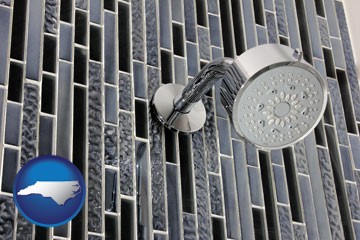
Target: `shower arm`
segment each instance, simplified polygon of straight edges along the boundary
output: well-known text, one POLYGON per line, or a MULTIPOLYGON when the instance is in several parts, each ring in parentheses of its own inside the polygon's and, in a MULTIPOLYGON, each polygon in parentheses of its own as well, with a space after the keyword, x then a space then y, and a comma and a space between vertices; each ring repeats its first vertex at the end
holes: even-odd
POLYGON ((185 87, 180 94, 175 97, 173 103, 173 110, 170 114, 167 120, 167 124, 173 124, 180 115, 189 113, 196 103, 198 103, 209 90, 220 80, 222 80, 225 73, 231 65, 235 59, 227 58, 220 58, 210 62, 204 67, 201 70, 185 87))

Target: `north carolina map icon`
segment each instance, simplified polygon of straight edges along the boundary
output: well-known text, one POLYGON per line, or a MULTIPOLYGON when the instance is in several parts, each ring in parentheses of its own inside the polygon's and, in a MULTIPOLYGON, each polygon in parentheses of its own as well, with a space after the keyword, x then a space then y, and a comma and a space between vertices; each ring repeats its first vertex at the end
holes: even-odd
POLYGON ((13 198, 19 213, 32 223, 44 227, 55 227, 65 224, 74 218, 81 210, 85 201, 87 188, 83 176, 77 167, 70 160, 57 156, 49 155, 40 156, 30 160, 24 164, 18 172, 15 179, 13 189, 13 198))
POLYGON ((39 194, 44 197, 49 197, 53 199, 58 205, 64 205, 66 201, 77 196, 81 192, 81 188, 78 181, 37 181, 36 183, 18 191, 17 195, 24 195, 39 194))

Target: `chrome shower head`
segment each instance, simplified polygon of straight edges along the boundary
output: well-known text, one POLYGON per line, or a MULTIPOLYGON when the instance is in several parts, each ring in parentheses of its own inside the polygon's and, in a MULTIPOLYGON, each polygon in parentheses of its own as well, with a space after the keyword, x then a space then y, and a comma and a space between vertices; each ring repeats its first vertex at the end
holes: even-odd
POLYGON ((318 72, 302 58, 302 51, 281 45, 267 44, 250 49, 238 57, 232 62, 228 59, 217 60, 215 64, 211 63, 204 68, 184 90, 178 85, 166 85, 160 88, 153 98, 153 104, 160 120, 170 128, 185 132, 195 131, 202 127, 205 120, 205 113, 201 101, 204 91, 198 89, 211 88, 216 79, 223 79, 221 86, 221 101, 229 114, 235 129, 240 136, 260 148, 267 149, 273 149, 285 147, 293 144, 302 139, 312 131, 321 119, 326 107, 327 97, 327 84, 318 72), (162 105, 169 100, 161 98, 165 95, 170 95, 165 89, 179 88, 172 100, 165 111, 162 105), (184 118, 188 121, 179 121, 184 118))

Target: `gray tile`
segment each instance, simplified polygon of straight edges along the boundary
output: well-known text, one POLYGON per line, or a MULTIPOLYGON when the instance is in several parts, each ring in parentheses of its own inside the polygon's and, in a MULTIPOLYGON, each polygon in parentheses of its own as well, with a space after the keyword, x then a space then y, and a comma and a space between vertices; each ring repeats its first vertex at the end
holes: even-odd
POLYGON ((186 85, 187 73, 186 65, 186 61, 182 58, 174 56, 174 69, 175 83, 183 85, 186 85))
POLYGON ((293 239, 293 228, 292 224, 290 211, 289 207, 278 205, 278 210, 280 227, 281 237, 283 239, 293 239))
POLYGON ((249 180, 246 162, 245 152, 245 148, 244 144, 238 141, 232 140, 233 147, 234 161, 236 178, 236 182, 238 198, 240 219, 242 234, 243 239, 254 239, 255 234, 254 231, 253 218, 252 214, 250 193, 249 184, 249 180))
POLYGON ((116 49, 117 40, 116 33, 116 21, 115 14, 107 12, 105 12, 104 15, 104 70, 104 74, 105 82, 112 84, 116 84, 117 78, 117 57, 115 52, 114 49, 116 49))
POLYGON ((185 22, 185 26, 186 40, 192 42, 196 43, 196 22, 195 9, 195 5, 194 0, 184 0, 184 6, 185 22))
POLYGON ((289 201, 287 187, 287 182, 284 168, 280 166, 274 165, 273 167, 273 171, 275 183, 277 199, 278 202, 285 204, 289 204, 289 201))
POLYGON ((132 98, 133 96, 132 89, 132 85, 131 76, 127 74, 121 73, 119 73, 119 108, 124 110, 131 111, 133 110, 133 102, 132 98))
POLYGON ((183 214, 183 223, 184 235, 184 239, 188 240, 192 240, 196 239, 196 219, 194 214, 184 213, 183 214))
POLYGON ((326 19, 319 17, 318 18, 319 28, 321 40, 322 45, 330 48, 331 46, 329 35, 327 23, 326 19))
POLYGON ((171 48, 171 29, 170 10, 170 0, 159 0, 159 14, 160 34, 160 47, 162 47, 170 50, 171 48))
POLYGON ((357 220, 359 220, 360 218, 360 212, 359 197, 358 190, 356 186, 356 184, 349 183, 345 183, 349 204, 352 219, 357 220))
POLYGON ((312 50, 313 56, 320 59, 324 58, 322 57, 323 53, 322 51, 321 44, 320 35, 318 31, 317 19, 317 16, 315 8, 314 1, 310 0, 305 0, 304 2, 307 20, 308 22, 309 35, 311 43, 312 50))
POLYGON ((32 239, 32 235, 34 227, 34 225, 32 224, 27 220, 20 214, 18 214, 16 221, 17 225, 16 230, 16 239, 23 240, 25 240, 32 239))
POLYGON ((38 86, 26 83, 24 85, 24 102, 22 112, 23 112, 22 123, 21 151, 21 166, 33 158, 37 156, 38 151, 37 150, 38 140, 37 142, 38 136, 38 121, 39 99, 39 91, 38 86))
POLYGON ((217 132, 215 122, 215 120, 213 102, 211 98, 206 97, 202 100, 205 106, 206 112, 206 121, 204 125, 205 143, 205 149, 208 167, 208 171, 209 171, 217 173, 219 172, 219 155, 218 142, 216 136, 217 136, 217 132))
POLYGON ((181 231, 182 231, 181 226, 181 220, 182 222, 180 211, 180 185, 178 173, 178 166, 167 164, 166 167, 167 195, 168 194, 167 200, 168 208, 169 235, 169 239, 180 239, 181 231))
POLYGON ((101 24, 102 5, 102 1, 100 0, 90 0, 90 22, 97 23, 97 24, 101 24))
POLYGON ((219 141, 220 149, 220 153, 227 155, 231 155, 231 148, 230 135, 229 122, 225 119, 219 117, 217 118, 217 122, 219 141))
POLYGON ((133 59, 141 61, 144 61, 144 28, 143 23, 144 19, 143 0, 134 0, 131 2, 132 28, 132 41, 133 45, 132 49, 133 59))
POLYGON ((6 80, 7 64, 8 58, 7 58, 9 50, 8 49, 10 34, 10 9, 6 8, 0 7, 0 22, 3 24, 0 24, 0 42, 2 43, 0 46, 0 72, 3 74, 0 74, 0 84, 4 85, 6 80))
POLYGON ((211 239, 211 228, 208 226, 211 226, 210 208, 208 183, 207 180, 208 179, 206 170, 207 170, 206 162, 204 156, 204 145, 202 132, 201 130, 196 132, 192 135, 193 155, 195 180, 196 196, 197 209, 198 229, 199 239, 211 239))
POLYGON ((183 1, 173 0, 171 0, 172 19, 172 20, 183 23, 184 22, 183 7, 183 1))
POLYGON ((121 194, 132 196, 133 194, 133 162, 134 161, 133 152, 134 143, 133 136, 133 117, 130 113, 120 112, 119 115, 119 149, 120 171, 120 186, 121 194))
POLYGON ((5 196, 0 196, 0 223, 1 221, 0 236, 4 239, 13 239, 14 233, 14 226, 15 208, 14 203, 12 198, 5 196))
POLYGON ((247 164, 251 165, 252 166, 258 166, 258 155, 257 150, 255 146, 248 142, 247 141, 245 145, 246 147, 246 152, 247 164))
POLYGON ((338 138, 340 144, 348 145, 347 132, 347 128, 344 114, 343 109, 341 97, 339 88, 338 83, 334 80, 329 79, 328 82, 333 112, 335 120, 335 122, 338 138))
POLYGON ((198 34, 199 48, 200 58, 204 60, 210 60, 210 46, 209 33, 208 29, 206 29, 202 27, 198 27, 198 34))
POLYGON ((103 145, 101 137, 103 133, 102 120, 102 97, 103 91, 101 85, 101 65, 96 63, 90 62, 89 65, 89 86, 88 93, 89 97, 88 104, 88 130, 89 128, 88 137, 89 141, 88 148, 88 166, 89 170, 88 181, 88 227, 89 231, 100 233, 102 232, 102 221, 103 217, 102 200, 102 195, 100 194, 102 187, 102 167, 103 161, 102 157, 103 151, 103 145))
POLYGON ((117 124, 117 114, 118 110, 117 105, 117 89, 113 87, 107 86, 105 86, 105 121, 108 122, 115 124, 117 124))
POLYGON ((223 190, 224 197, 225 215, 226 221, 227 237, 234 239, 240 239, 240 235, 241 231, 240 226, 240 221, 238 213, 239 210, 237 202, 236 182, 235 177, 234 166, 233 161, 235 160, 228 158, 221 158, 221 168, 222 172, 223 190))
POLYGON ((195 76, 199 71, 198 58, 197 49, 196 45, 188 42, 186 45, 187 51, 187 61, 188 75, 193 76, 195 76))
POLYGON ((167 227, 166 225, 165 206, 165 195, 166 195, 164 174, 165 170, 165 164, 163 159, 162 144, 161 133, 162 135, 162 127, 158 121, 154 119, 150 118, 149 130, 150 144, 151 175, 152 185, 152 199, 153 221, 153 228, 157 230, 161 230, 166 231, 167 227))
POLYGON ((87 10, 88 0, 76 0, 75 2, 75 6, 78 8, 85 10, 87 10))
POLYGON ((296 48, 301 48, 300 34, 299 31, 298 20, 296 14, 298 11, 297 7, 295 5, 295 1, 284 1, 287 20, 288 30, 289 31, 290 43, 291 47, 296 48))
POLYGON ((9 193, 13 193, 13 187, 18 167, 18 159, 19 151, 14 149, 6 148, 4 148, 4 155, 1 178, 2 182, 1 191, 9 193))
POLYGON ((261 177, 260 172, 258 168, 250 167, 248 167, 249 182, 250 186, 251 194, 251 198, 252 204, 259 206, 264 206, 264 201, 261 182, 261 177))
POLYGON ((68 159, 70 158, 70 147, 69 143, 72 138, 71 133, 72 123, 71 125, 72 117, 72 103, 73 97, 71 85, 72 81, 72 64, 64 62, 60 62, 59 65, 58 95, 57 104, 58 102, 57 109, 58 109, 57 114, 57 121, 63 123, 57 125, 56 155, 61 156, 68 159))
POLYGON ((345 179, 350 181, 354 181, 353 164, 353 163, 352 159, 350 155, 349 148, 344 146, 340 146, 339 145, 342 164, 342 166, 343 170, 345 179))
POLYGON ((358 136, 353 135, 349 135, 350 142, 351 146, 352 156, 353 156, 354 164, 355 169, 360 169, 360 140, 358 136))
POLYGON ((40 116, 39 129, 39 155, 47 155, 52 154, 52 140, 54 135, 53 132, 53 122, 54 122, 52 117, 42 116, 40 116))
POLYGON ((266 28, 265 28, 261 26, 256 26, 257 33, 258 39, 258 44, 260 45, 268 43, 267 34, 266 28))
POLYGON ((144 66, 142 63, 134 62, 133 64, 133 68, 134 76, 133 74, 134 80, 134 89, 135 97, 143 98, 147 98, 147 94, 145 82, 146 81, 145 77, 145 73, 144 66))
MULTIPOLYGON (((154 240, 166 240, 166 235, 158 234, 154 234, 154 240)), ((178 235, 177 234, 175 238, 171 238, 173 239, 176 239, 176 237, 180 236, 178 235)))
POLYGON ((345 56, 344 58, 343 52, 343 48, 341 39, 331 38, 331 44, 333 52, 333 55, 337 57, 334 57, 334 62, 335 66, 341 68, 346 69, 345 56))
POLYGON ((0 0, 0 4, 3 5, 10 6, 11 2, 11 0, 0 0))
POLYGON ((320 168, 322 179, 325 196, 327 210, 332 238, 343 238, 344 235, 342 226, 339 206, 337 200, 336 189, 329 156, 326 152, 326 150, 318 149, 319 161, 320 168))
POLYGON ((218 46, 216 47, 221 47, 221 37, 220 24, 220 20, 218 16, 210 15, 209 16, 209 23, 210 37, 211 45, 218 46))
POLYGON ((146 25, 146 40, 147 46, 147 64, 150 65, 155 66, 155 67, 159 65, 159 60, 158 62, 159 57, 158 52, 158 31, 156 10, 156 1, 154 0, 145 0, 146 25))
POLYGON ((222 199, 222 191, 220 179, 218 176, 213 175, 209 175, 209 186, 211 205, 211 212, 214 214, 222 216, 223 215, 223 211, 222 204, 223 206, 222 199))
MULTIPOLYGON (((39 80, 39 73, 41 46, 41 33, 42 29, 41 27, 42 19, 42 15, 38 12, 42 12, 44 7, 43 5, 43 1, 39 0, 29 1, 29 14, 28 37, 27 53, 26 76, 27 78, 35 80, 39 80)), ((48 1, 46 1, 45 21, 45 30, 49 30, 47 28, 48 15, 47 17, 48 11, 48 1)), ((55 21, 56 24, 56 18, 55 21)))
POLYGON ((300 141, 294 145, 294 153, 295 153, 297 169, 299 173, 308 174, 309 174, 307 161, 306 156, 306 152, 305 145, 303 141, 300 141))
POLYGON ((246 36, 246 44, 248 49, 249 49, 256 46, 257 44, 256 45, 257 40, 256 39, 255 24, 255 20, 253 8, 253 1, 249 0, 245 0, 243 1, 242 2, 242 12, 244 23, 244 28, 246 36))
POLYGON ((219 4, 218 0, 207 0, 208 12, 211 13, 215 14, 219 14, 219 4))
POLYGON ((109 126, 106 125, 104 131, 104 149, 105 153, 104 154, 105 164, 111 165, 114 166, 118 166, 119 160, 118 155, 119 157, 118 148, 118 129, 117 127, 109 126))
POLYGON ((72 59, 72 39, 73 39, 72 35, 73 27, 66 24, 61 23, 60 26, 60 38, 59 49, 60 47, 59 54, 59 58, 64 60, 71 61, 72 59))
POLYGON ((274 11, 274 2, 271 0, 264 0, 264 8, 267 10, 274 11))
MULTIPOLYGON (((299 183, 301 194, 302 201, 304 208, 304 217, 306 226, 306 230, 308 238, 309 239, 319 239, 318 231, 318 227, 316 217, 316 213, 313 198, 314 197, 312 193, 310 179, 304 176, 299 176, 299 183)), ((325 216, 319 216, 319 220, 320 220, 325 218, 325 216)), ((294 224, 294 228, 295 236, 297 231, 297 230, 294 224)), ((323 229, 321 230, 325 230, 327 229, 323 229)))
POLYGON ((5 135, 5 143, 13 145, 19 145, 20 117, 21 111, 21 106, 11 102, 7 104, 6 116, 5 135))
POLYGON ((120 209, 117 205, 118 200, 117 183, 117 173, 115 170, 111 169, 105 169, 105 192, 104 190, 105 196, 104 202, 105 208, 104 206, 105 210, 112 212, 116 212, 120 209))
MULTIPOLYGON (((44 31, 50 33, 57 34, 58 10, 58 3, 60 3, 56 0, 46 0, 45 3, 45 16, 44 27, 44 31)), ((35 8, 34 11, 36 10, 35 8)))
POLYGON ((350 85, 351 92, 355 113, 357 121, 360 121, 360 90, 356 72, 356 68, 353 55, 351 43, 348 30, 347 25, 346 19, 342 2, 335 1, 336 11, 339 25, 341 37, 343 45, 344 52, 346 64, 346 68, 350 85))
POLYGON ((278 164, 279 165, 283 165, 283 155, 281 150, 272 150, 271 153, 271 157, 272 163, 278 164))
POLYGON ((329 31, 331 36, 336 37, 340 37, 338 21, 335 9, 335 1, 323 1, 325 10, 326 11, 327 19, 329 26, 329 31))
POLYGON ((159 69, 150 67, 148 67, 147 70, 147 77, 148 91, 147 93, 149 98, 153 98, 152 97, 160 85, 160 76, 159 69))
POLYGON ((269 42, 270 43, 277 43, 278 41, 277 34, 276 23, 274 14, 269 12, 265 12, 266 18, 266 23, 268 32, 269 42))
POLYGON ((279 35, 280 34, 284 36, 288 36, 288 32, 286 14, 285 9, 284 0, 275 0, 276 13, 278 26, 279 31, 279 35))
MULTIPOLYGON (((306 231, 306 227, 308 226, 305 225, 293 224, 294 235, 294 239, 297 240, 304 240, 308 239, 306 231)), ((311 239, 313 239, 312 237, 311 239)))

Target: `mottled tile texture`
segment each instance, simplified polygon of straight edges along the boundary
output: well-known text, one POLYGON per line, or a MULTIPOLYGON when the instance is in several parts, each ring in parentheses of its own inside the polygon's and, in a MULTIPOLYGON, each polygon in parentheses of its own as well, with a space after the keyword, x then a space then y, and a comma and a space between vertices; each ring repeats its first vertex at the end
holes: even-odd
POLYGON ((88 104, 89 112, 89 142, 88 149, 89 153, 88 158, 89 169, 88 188, 89 221, 88 225, 89 231, 96 232, 101 232, 102 230, 102 189, 102 179, 98 177, 102 175, 102 169, 103 165, 102 158, 103 151, 102 140, 103 127, 102 126, 102 106, 101 67, 98 63, 89 63, 89 100, 88 104))
POLYGON ((46 32, 55 34, 57 33, 58 15, 58 7, 59 1, 55 0, 46 0, 45 3, 45 12, 44 31, 46 32))

